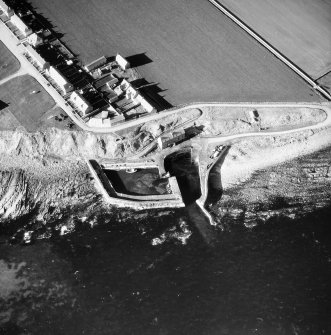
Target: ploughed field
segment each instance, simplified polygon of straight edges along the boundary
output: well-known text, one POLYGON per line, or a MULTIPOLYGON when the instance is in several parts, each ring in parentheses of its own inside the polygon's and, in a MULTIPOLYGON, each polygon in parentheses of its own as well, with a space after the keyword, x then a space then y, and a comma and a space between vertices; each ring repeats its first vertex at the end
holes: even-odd
POLYGON ((159 84, 159 88, 163 90, 160 94, 172 105, 201 101, 309 101, 321 99, 302 80, 244 32, 206 0, 151 0, 139 1, 129 0, 125 1, 117 0, 110 1, 102 0, 59 0, 55 1, 31 0, 32 4, 40 14, 49 19, 59 32, 64 34, 63 39, 73 51, 77 53, 82 61, 86 63, 102 55, 111 56, 119 52, 125 57, 139 55, 131 58, 147 81, 159 84))
POLYGON ((316 79, 327 73, 331 70, 331 1, 325 0, 284 0, 280 1, 268 0, 221 0, 220 2, 236 15, 276 48, 300 67, 311 76, 316 79))

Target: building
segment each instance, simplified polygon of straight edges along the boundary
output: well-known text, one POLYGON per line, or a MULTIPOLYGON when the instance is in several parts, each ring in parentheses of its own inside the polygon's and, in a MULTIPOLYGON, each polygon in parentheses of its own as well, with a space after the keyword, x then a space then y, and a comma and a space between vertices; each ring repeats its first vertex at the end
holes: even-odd
POLYGON ((248 116, 249 122, 253 123, 257 123, 260 122, 260 117, 258 111, 255 109, 248 111, 248 116))
POLYGON ((32 33, 32 29, 29 28, 22 20, 18 15, 14 14, 11 17, 11 21, 23 34, 26 37, 32 33))
POLYGON ((129 85, 126 90, 125 94, 127 99, 130 100, 134 100, 138 95, 138 91, 135 89, 130 85, 129 85))
POLYGON ((119 80, 111 74, 106 74, 95 82, 95 86, 97 90, 98 89, 105 85, 109 86, 107 87, 111 87, 116 84, 117 84, 119 80))
POLYGON ((132 100, 135 104, 139 104, 140 105, 149 113, 150 113, 156 110, 155 109, 139 92, 139 91, 132 87, 132 86, 129 82, 124 79, 120 85, 123 90, 125 90, 126 96, 126 97, 128 100, 132 100))
POLYGON ((27 37, 27 41, 31 46, 36 47, 41 44, 43 43, 43 39, 36 33, 33 33, 27 37))
POLYGON ((144 97, 139 94, 134 100, 137 104, 139 103, 144 109, 145 110, 149 113, 150 113, 156 110, 144 97))
POLYGON ((34 62, 36 62, 39 67, 43 70, 47 70, 49 67, 50 66, 48 62, 42 57, 40 55, 31 45, 28 45, 25 47, 27 52, 34 62))
POLYGON ((101 118, 103 119, 107 119, 109 116, 109 111, 107 110, 105 110, 101 112, 101 118))
POLYGON ((108 93, 107 98, 110 104, 111 103, 116 102, 118 100, 118 96, 113 89, 109 88, 108 87, 107 93, 107 95, 108 93))
POLYGON ((84 67, 87 72, 90 72, 99 67, 103 65, 107 62, 107 60, 105 56, 103 56, 95 60, 90 63, 86 64, 84 67))
POLYGON ((159 137, 158 140, 159 147, 162 149, 166 148, 183 140, 184 138, 185 140, 185 132, 183 128, 179 128, 178 130, 175 130, 171 133, 166 134, 159 137))
POLYGON ((121 114, 111 105, 109 105, 107 109, 108 113, 109 111, 109 116, 115 116, 119 114, 121 114))
POLYGON ((103 119, 99 118, 91 118, 88 122, 88 126, 91 127, 103 127, 103 119))
POLYGON ((0 0, 0 11, 1 9, 8 18, 9 18, 14 15, 14 12, 12 8, 7 5, 6 4, 3 0, 0 0))
POLYGON ((75 91, 71 94, 70 99, 73 103, 79 110, 81 113, 82 111, 83 116, 85 116, 90 112, 94 109, 93 108, 92 106, 79 92, 75 91))
POLYGON ((48 73, 49 75, 60 88, 64 94, 66 94, 72 91, 73 91, 73 85, 58 71, 55 67, 51 66, 50 66, 48 70, 48 73))
POLYGON ((130 69, 130 64, 125 58, 118 54, 117 54, 115 59, 119 66, 124 70, 128 69, 129 67, 130 69))

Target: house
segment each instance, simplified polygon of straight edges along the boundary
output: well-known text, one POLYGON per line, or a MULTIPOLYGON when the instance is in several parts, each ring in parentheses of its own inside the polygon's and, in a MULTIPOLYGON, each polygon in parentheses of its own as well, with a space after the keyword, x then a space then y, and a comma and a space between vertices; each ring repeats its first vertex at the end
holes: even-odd
POLYGON ((81 113, 82 111, 83 116, 85 116, 90 112, 94 109, 93 108, 92 106, 79 92, 75 91, 71 94, 70 99, 73 103, 79 110, 81 113))
POLYGON ((95 87, 98 89, 105 85, 109 86, 107 87, 112 87, 114 85, 118 83, 118 78, 115 77, 111 74, 106 74, 95 82, 95 87))
POLYGON ((12 8, 7 5, 6 4, 3 0, 0 0, 0 11, 1 9, 8 18, 10 18, 13 14, 14 16, 14 12, 12 8))
POLYGON ((72 84, 55 68, 56 67, 50 66, 48 70, 48 73, 49 75, 55 82, 60 88, 63 92, 65 94, 69 93, 70 92, 74 89, 72 84))
POLYGON ((36 33, 33 33, 27 37, 27 41, 31 46, 36 47, 41 44, 43 43, 43 39, 36 33))
POLYGON ((117 54, 115 59, 119 66, 124 70, 128 69, 129 67, 130 69, 130 63, 123 57, 119 54, 117 54))
POLYGON ((134 100, 135 102, 140 104, 148 113, 154 112, 156 110, 145 98, 140 95, 138 95, 134 100))
POLYGON ((107 60, 105 56, 103 56, 95 60, 90 63, 86 64, 84 67, 87 72, 90 72, 99 67, 103 65, 107 62, 107 60))
POLYGON ((18 15, 14 14, 13 14, 10 19, 13 24, 22 32, 25 37, 26 37, 32 33, 32 29, 29 28, 18 15))
POLYGON ((31 45, 27 45, 25 48, 27 52, 32 59, 32 60, 36 62, 39 67, 43 70, 44 70, 48 69, 50 65, 49 64, 31 45))
POLYGON ((126 90, 126 98, 129 100, 134 100, 138 95, 138 91, 135 89, 130 85, 129 85, 126 90))
POLYGON ((166 134, 159 137, 158 140, 159 147, 162 149, 166 148, 172 145, 177 143, 182 140, 185 139, 185 132, 183 128, 179 128, 178 130, 175 130, 171 133, 166 134))

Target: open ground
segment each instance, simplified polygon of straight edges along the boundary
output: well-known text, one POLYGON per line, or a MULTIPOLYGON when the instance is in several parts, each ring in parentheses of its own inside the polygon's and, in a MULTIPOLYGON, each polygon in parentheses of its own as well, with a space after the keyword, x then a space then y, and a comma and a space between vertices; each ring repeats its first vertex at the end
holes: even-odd
POLYGON ((321 99, 295 74, 215 8, 206 0, 190 0, 176 1, 148 0, 141 2, 130 0, 124 2, 119 0, 110 2, 99 0, 94 1, 82 0, 65 1, 65 0, 52 1, 32 0, 31 2, 39 13, 49 19, 59 32, 64 33, 64 40, 79 56, 84 63, 103 55, 110 56, 119 52, 125 57, 139 55, 130 59, 139 66, 139 72, 150 82, 159 83, 159 87, 164 91, 160 93, 173 105, 197 101, 317 101, 321 99))
POLYGON ((0 40, 0 80, 1 80, 14 73, 19 70, 20 66, 19 62, 18 61, 15 57, 0 40))
POLYGON ((50 109, 57 113, 58 110, 53 99, 42 87, 35 79, 28 75, 22 75, 14 78, 4 83, 0 87, 0 99, 8 106, 0 111, 0 130, 13 130, 21 126, 27 131, 32 132, 39 130, 44 122, 48 122, 45 119, 45 115, 50 115, 50 109))
POLYGON ((223 0, 218 1, 225 6, 267 41, 291 60, 315 80, 331 70, 331 1, 317 0, 312 1, 304 0, 285 0, 281 1, 265 0, 223 0))

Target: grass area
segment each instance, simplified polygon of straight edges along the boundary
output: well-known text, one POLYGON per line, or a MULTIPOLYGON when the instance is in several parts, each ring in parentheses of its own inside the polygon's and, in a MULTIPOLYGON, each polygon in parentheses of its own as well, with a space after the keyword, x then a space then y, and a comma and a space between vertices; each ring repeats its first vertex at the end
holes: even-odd
POLYGON ((330 34, 331 20, 331 2, 323 0, 304 1, 302 0, 284 0, 280 1, 268 0, 221 0, 220 2, 245 22, 259 34, 311 76, 316 79, 331 70, 331 38, 330 34))
POLYGON ((37 131, 42 123, 42 118, 46 112, 52 108, 55 104, 54 100, 51 97, 35 79, 28 75, 16 77, 6 82, 0 86, 0 99, 9 106, 1 111, 3 115, 2 120, 7 122, 2 124, 2 128, 10 129, 18 123, 28 131, 33 132, 37 131), (36 93, 31 93, 35 91, 36 93))
POLYGON ((138 71, 150 82, 159 83, 162 96, 173 105, 197 101, 315 101, 320 99, 300 78, 244 32, 206 0, 148 0, 142 1, 128 0, 124 1, 118 0, 109 1, 99 0, 61 0, 55 1, 31 0, 32 5, 55 25, 60 33, 64 33, 64 40, 70 47, 86 63, 102 55, 111 56, 119 52, 124 56, 141 55, 145 53, 145 57, 135 57, 142 60, 138 71))
POLYGON ((20 66, 20 64, 13 54, 9 51, 5 45, 0 41, 0 80, 1 80, 14 73, 19 70, 20 66))

